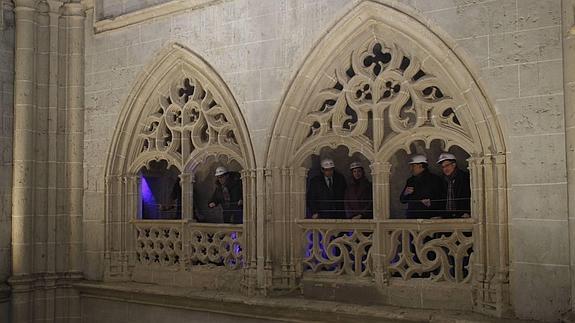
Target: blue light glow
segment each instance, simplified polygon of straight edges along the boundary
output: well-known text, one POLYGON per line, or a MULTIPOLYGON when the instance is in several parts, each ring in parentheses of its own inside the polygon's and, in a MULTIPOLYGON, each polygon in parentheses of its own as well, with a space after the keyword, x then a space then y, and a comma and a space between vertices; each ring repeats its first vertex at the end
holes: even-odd
MULTIPOLYGON (((143 201, 143 207, 144 213, 154 213, 149 211, 155 210, 154 209, 157 203, 152 191, 149 185, 145 176, 142 176, 140 189, 142 201, 143 201), (147 210, 149 212, 144 212, 147 210)), ((150 215, 152 214, 147 214, 150 215)))

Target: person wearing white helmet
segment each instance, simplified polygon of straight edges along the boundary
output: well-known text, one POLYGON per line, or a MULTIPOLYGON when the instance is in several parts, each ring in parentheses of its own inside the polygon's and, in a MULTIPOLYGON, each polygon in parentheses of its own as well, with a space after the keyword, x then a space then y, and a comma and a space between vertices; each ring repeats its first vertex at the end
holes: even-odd
POLYGON ((437 163, 442 170, 445 188, 445 212, 444 216, 448 218, 454 218, 469 217, 471 213, 471 199, 470 178, 469 173, 458 168, 456 158, 453 154, 444 152, 439 157, 437 163))
POLYGON ((352 162, 349 167, 351 172, 352 180, 345 192, 345 205, 346 217, 349 219, 369 219, 373 218, 373 195, 372 184, 365 176, 364 168, 360 162, 352 162))
POLYGON ((230 172, 223 166, 217 167, 214 175, 216 176, 216 187, 212 196, 212 197, 208 203, 208 208, 215 208, 216 206, 221 205, 223 212, 223 219, 224 223, 242 224, 243 218, 243 193, 242 184, 239 173, 235 172, 230 172))
POLYGON ((321 161, 321 174, 311 179, 308 191, 308 207, 311 213, 311 217, 315 219, 330 219, 345 218, 344 202, 343 204, 345 190, 347 185, 344 177, 335 170, 335 164, 333 160, 326 158, 321 161))
POLYGON ((430 218, 435 217, 441 214, 445 205, 442 200, 444 196, 444 186, 441 178, 429 171, 427 158, 423 155, 415 155, 410 158, 409 165, 410 171, 412 175, 407 181, 405 186, 401 193, 400 198, 401 203, 407 204, 406 218, 410 219, 423 218, 430 218))

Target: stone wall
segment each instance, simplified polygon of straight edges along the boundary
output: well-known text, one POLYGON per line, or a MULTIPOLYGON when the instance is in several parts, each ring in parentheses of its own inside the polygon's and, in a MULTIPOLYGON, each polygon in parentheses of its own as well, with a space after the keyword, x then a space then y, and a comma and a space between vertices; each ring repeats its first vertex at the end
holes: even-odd
POLYGON ((8 322, 8 318, 4 316, 9 314, 9 299, 6 298, 7 292, 7 287, 5 283, 11 272, 11 205, 12 167, 12 135, 13 113, 14 53, 14 15, 12 10, 12 6, 9 1, 0 1, 0 15, 4 15, 0 21, 0 322, 8 322))
POLYGON ((119 16, 136 11, 142 9, 152 7, 156 5, 168 2, 172 0, 102 0, 98 2, 99 6, 96 15, 98 19, 107 19, 119 16))
POLYGON ((176 308, 170 308, 109 300, 105 299, 91 298, 83 298, 82 303, 83 313, 82 318, 82 322, 87 323, 97 323, 105 321, 109 323, 136 322, 171 322, 175 323, 194 322, 227 322, 250 323, 279 322, 263 319, 251 318, 246 318, 224 314, 188 310, 176 308))
MULTIPOLYGON (((510 191, 511 297, 514 309, 519 317, 552 320, 569 309, 569 267, 563 103, 561 33, 561 2, 557 0, 504 0, 482 1, 405 0, 400 2, 414 6, 431 24, 438 25, 474 59, 472 70, 485 85, 507 131, 505 139, 510 153, 510 191)), ((84 220, 85 276, 89 279, 101 279, 103 272, 104 224, 104 167, 118 116, 136 78, 154 58, 155 53, 172 42, 178 42, 202 56, 226 81, 239 105, 249 129, 259 168, 264 166, 269 134, 282 99, 296 73, 311 49, 338 19, 352 8, 358 1, 338 0, 237 0, 222 2, 106 32, 94 34, 92 12, 88 12, 86 35, 85 193, 84 220)))

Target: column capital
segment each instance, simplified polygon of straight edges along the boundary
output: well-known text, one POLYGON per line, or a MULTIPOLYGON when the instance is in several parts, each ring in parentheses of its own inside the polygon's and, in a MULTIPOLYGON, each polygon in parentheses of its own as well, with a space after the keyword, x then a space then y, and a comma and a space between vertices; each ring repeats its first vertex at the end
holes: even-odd
POLYGON ((391 167, 392 167, 391 163, 387 162, 375 162, 370 165, 371 170, 373 175, 384 173, 387 174, 391 172, 391 167))
POLYGON ((65 2, 60 9, 60 12, 62 16, 72 16, 85 17, 85 9, 83 4, 78 1, 77 2, 73 1, 69 2, 65 2))

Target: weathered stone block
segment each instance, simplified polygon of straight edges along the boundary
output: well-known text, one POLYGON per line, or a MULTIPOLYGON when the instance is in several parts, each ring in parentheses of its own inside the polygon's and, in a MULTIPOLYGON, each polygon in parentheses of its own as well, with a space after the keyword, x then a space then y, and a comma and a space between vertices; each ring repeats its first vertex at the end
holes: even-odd
POLYGON ((569 265, 569 246, 567 218, 560 220, 539 220, 515 219, 511 222, 510 229, 510 240, 513 247, 511 256, 514 262, 551 265, 569 265))
POLYGON ((526 64, 521 64, 519 69, 520 77, 520 96, 548 95, 562 93, 563 91, 563 78, 562 73, 563 67, 561 59, 554 61, 550 61, 526 64))

